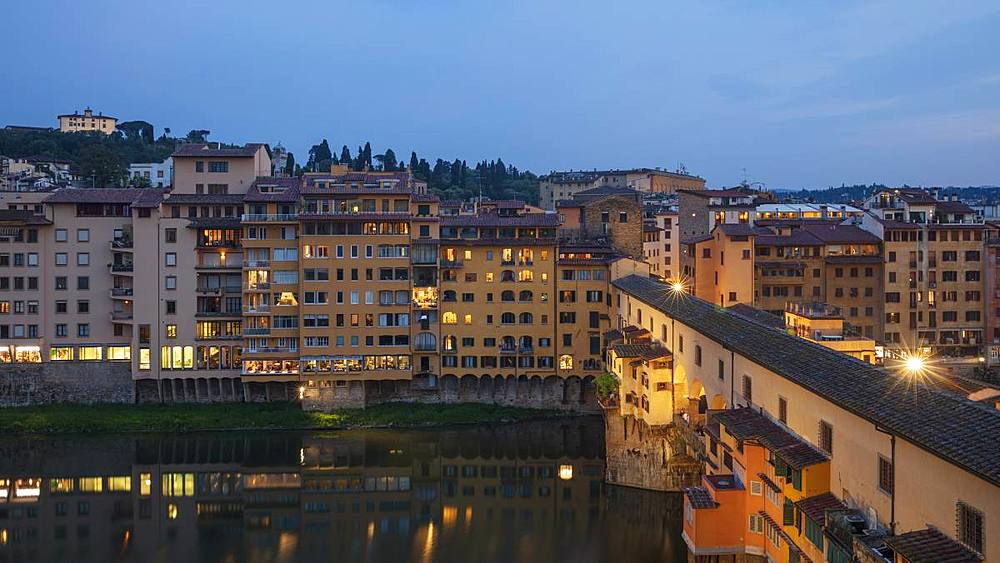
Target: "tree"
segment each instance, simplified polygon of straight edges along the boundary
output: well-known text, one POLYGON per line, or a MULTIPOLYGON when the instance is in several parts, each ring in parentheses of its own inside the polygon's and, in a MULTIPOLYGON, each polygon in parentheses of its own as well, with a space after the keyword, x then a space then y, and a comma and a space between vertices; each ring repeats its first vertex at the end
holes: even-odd
POLYGON ((372 150, 369 142, 366 142, 362 151, 362 161, 361 159, 362 168, 372 168, 373 166, 372 150))
POLYGON ((293 153, 289 152, 287 156, 286 165, 284 171, 285 175, 290 176, 294 176, 296 167, 295 163, 295 159, 293 153))
POLYGON ((192 130, 187 134, 186 141, 192 143, 206 143, 208 135, 210 134, 210 130, 192 130))
POLYGON ((416 152, 412 150, 409 165, 410 170, 413 171, 417 169, 419 164, 419 160, 418 160, 416 152))
POLYGON ((134 142, 140 142, 146 144, 152 144, 154 141, 154 126, 146 121, 136 120, 123 122, 118 125, 117 129, 121 131, 127 141, 134 142))
POLYGON ((320 143, 311 147, 309 153, 309 160, 307 165, 312 171, 325 170, 329 170, 330 165, 333 157, 326 139, 324 138, 320 143))
POLYGON ((398 167, 396 156, 390 147, 384 154, 376 155, 375 158, 379 163, 380 170, 388 171, 396 171, 398 167))
POLYGON ((151 187, 151 182, 149 178, 140 175, 131 177, 128 182, 129 187, 142 188, 146 188, 151 187))
POLYGON ((117 152, 107 146, 100 144, 93 144, 81 149, 79 160, 80 175, 86 180, 91 180, 93 187, 116 187, 121 185, 125 175, 125 168, 122 161, 117 152))

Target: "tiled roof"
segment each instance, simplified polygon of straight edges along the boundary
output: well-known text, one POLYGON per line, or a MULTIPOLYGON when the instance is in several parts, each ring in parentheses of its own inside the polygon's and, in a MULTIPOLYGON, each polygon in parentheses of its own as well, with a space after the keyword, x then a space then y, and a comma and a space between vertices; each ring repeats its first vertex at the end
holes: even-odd
POLYGON ((728 236, 732 237, 735 236, 751 236, 754 234, 754 230, 751 225, 744 223, 733 224, 731 223, 722 223, 715 226, 718 229, 728 236))
POLYGON ((188 225, 191 228, 226 229, 238 229, 242 227, 240 217, 205 217, 203 218, 195 218, 191 219, 188 225))
POLYGON ((170 195, 166 198, 165 203, 177 205, 208 205, 212 204, 233 205, 238 205, 242 203, 244 198, 244 194, 203 194, 175 193, 170 195))
POLYGON ((159 202, 165 194, 163 190, 155 188, 62 188, 54 192, 43 201, 47 203, 96 203, 117 204, 150 203, 154 201, 159 202))
POLYGON ((648 344, 616 344, 612 348, 616 356, 624 358, 642 358, 646 360, 656 359, 670 356, 670 352, 665 349, 665 348, 648 344))
POLYGON ((884 540, 888 546, 911 563, 976 563, 983 560, 983 557, 934 528, 928 528, 888 537, 884 540))
POLYGON ((828 510, 840 510, 848 508, 845 504, 831 493, 827 492, 822 494, 802 499, 794 503, 796 507, 814 522, 821 525, 825 525, 825 515, 828 510))
POLYGON ((712 498, 706 487, 688 487, 683 489, 693 509, 713 509, 718 507, 718 505, 712 498))
POLYGON ((0 223, 13 223, 27 225, 43 225, 52 223, 43 216, 35 214, 33 211, 24 210, 0 209, 0 223))
POLYGON ((509 217, 501 216, 494 211, 480 213, 476 215, 462 215, 441 217, 441 226, 470 227, 476 226, 489 227, 557 227, 560 221, 558 215, 551 213, 532 213, 519 216, 509 217))
POLYGON ((291 177, 258 177, 251 186, 248 191, 243 200, 247 202, 294 202, 298 201, 300 193, 299 187, 301 182, 299 178, 291 177), (279 186, 284 189, 280 191, 261 191, 261 186, 279 186))
POLYGON ((697 243, 709 241, 713 239, 712 235, 704 235, 694 235, 680 239, 680 244, 697 244, 697 243))
POLYGON ((969 206, 965 203, 958 201, 939 201, 936 205, 936 211, 940 213, 950 213, 973 214, 976 212, 969 206))
POLYGON ((717 412, 710 415, 714 422, 720 423, 725 426, 726 432, 740 441, 754 440, 760 443, 792 467, 798 469, 824 462, 829 460, 829 456, 790 431, 752 408, 744 407, 717 412))
POLYGON ((775 329, 784 330, 784 320, 780 317, 771 313, 756 308, 746 304, 739 303, 727 307, 728 310, 751 321, 775 329))
POLYGON ((1000 485, 1000 448, 996 448, 996 436, 1000 435, 1000 412, 925 385, 906 388, 906 401, 899 400, 901 389, 898 377, 860 360, 797 337, 768 329, 694 297, 672 298, 663 283, 636 274, 611 282, 614 286, 635 296, 726 347, 846 410, 994 484, 1000 485))
POLYGON ((727 197, 752 197, 758 194, 752 190, 744 188, 729 188, 731 189, 707 190, 699 190, 683 189, 677 190, 678 192, 704 198, 727 197))
POLYGON ((808 232, 821 241, 828 244, 846 243, 855 244, 876 244, 882 241, 878 237, 871 233, 854 225, 832 224, 825 222, 814 223, 806 222, 800 228, 808 232))
POLYGON ((431 194, 412 194, 411 199, 415 202, 426 202, 430 203, 435 202, 440 202, 439 196, 431 194))
POLYGON ((266 147, 266 144, 256 143, 250 143, 243 146, 245 147, 227 148, 218 148, 206 143, 186 143, 179 146, 171 156, 176 157, 253 157, 261 147, 266 147))
POLYGON ((578 197, 613 195, 629 195, 637 197, 641 197, 640 193, 636 190, 627 187, 607 185, 603 185, 597 187, 591 188, 575 193, 573 197, 578 197))

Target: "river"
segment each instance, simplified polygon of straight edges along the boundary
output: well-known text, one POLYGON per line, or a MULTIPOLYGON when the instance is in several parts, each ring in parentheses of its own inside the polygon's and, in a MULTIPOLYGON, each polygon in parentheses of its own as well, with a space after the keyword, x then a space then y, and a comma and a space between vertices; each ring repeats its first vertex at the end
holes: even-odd
POLYGON ((405 562, 441 563, 544 562, 684 562, 687 554, 680 536, 682 507, 681 496, 605 485, 603 423, 596 417, 537 422, 418 430, 381 429, 334 432, 235 432, 162 435, 0 439, 0 562, 46 561, 223 562, 405 562))

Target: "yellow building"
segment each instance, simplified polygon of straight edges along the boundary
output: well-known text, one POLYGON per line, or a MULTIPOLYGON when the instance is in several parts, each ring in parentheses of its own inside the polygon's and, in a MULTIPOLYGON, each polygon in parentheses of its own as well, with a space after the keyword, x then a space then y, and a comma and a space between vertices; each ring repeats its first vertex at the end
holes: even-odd
POLYGON ((839 308, 820 303, 789 303, 784 314, 785 326, 790 333, 869 363, 876 363, 876 342, 872 339, 861 336, 847 326, 839 308))
POLYGON ((60 132, 99 132, 105 134, 109 134, 114 133, 117 125, 117 117, 106 116, 101 113, 95 114, 88 106, 82 114, 75 112, 71 114, 58 115, 59 127, 60 132))

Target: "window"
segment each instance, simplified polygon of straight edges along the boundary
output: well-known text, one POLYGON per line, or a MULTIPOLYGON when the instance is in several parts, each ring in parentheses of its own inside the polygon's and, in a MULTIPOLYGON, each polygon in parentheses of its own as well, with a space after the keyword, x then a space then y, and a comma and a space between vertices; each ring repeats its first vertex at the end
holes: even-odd
POLYGON ((887 494, 893 495, 894 479, 892 461, 880 455, 878 457, 878 485, 879 489, 887 494))
POLYGON ((88 266, 90 263, 90 257, 89 253, 83 252, 79 252, 77 255, 77 266, 88 266))
POLYGON ((68 254, 63 252, 55 253, 55 266, 66 266, 68 263, 68 254))
POLYGON ((90 233, 89 229, 77 229, 77 242, 90 242, 90 233))
POLYGON ((752 378, 748 375, 744 375, 742 381, 743 391, 743 395, 747 403, 752 403, 752 378))
POLYGON ((756 514, 750 514, 749 517, 749 528, 752 533, 760 534, 764 534, 764 520, 762 515, 756 514))
POLYGON ((824 451, 832 455, 833 443, 833 428, 831 424, 825 421, 820 421, 819 426, 819 447, 824 451))
POLYGON ((208 171, 211 173, 227 173, 229 170, 229 163, 226 161, 209 161, 208 166, 208 171))
POLYGON ((173 339, 177 337, 177 324, 167 324, 165 330, 165 334, 166 338, 173 339))
POLYGON ((177 276, 167 276, 164 278, 165 284, 165 289, 170 290, 175 290, 177 287, 177 276))
POLYGON ((177 265, 177 254, 172 252, 165 254, 165 266, 169 267, 173 267, 177 265))
POLYGON ((966 545, 977 552, 982 553, 984 544, 984 530, 983 513, 977 509, 963 501, 958 501, 957 506, 957 535, 959 540, 966 545))
POLYGON ((787 424, 787 400, 783 397, 778 397, 778 414, 779 420, 783 423, 787 424))
POLYGON ((78 276, 77 281, 77 290, 89 290, 89 277, 85 276, 78 276))
POLYGON ((65 242, 68 240, 68 236, 67 229, 56 229, 55 234, 55 242, 65 242))
POLYGON ((696 345, 695 348, 695 364, 699 366, 703 365, 702 364, 702 350, 700 345, 696 345))
POLYGON ((166 244, 167 243, 177 243, 177 228, 166 228, 164 234, 166 244))

